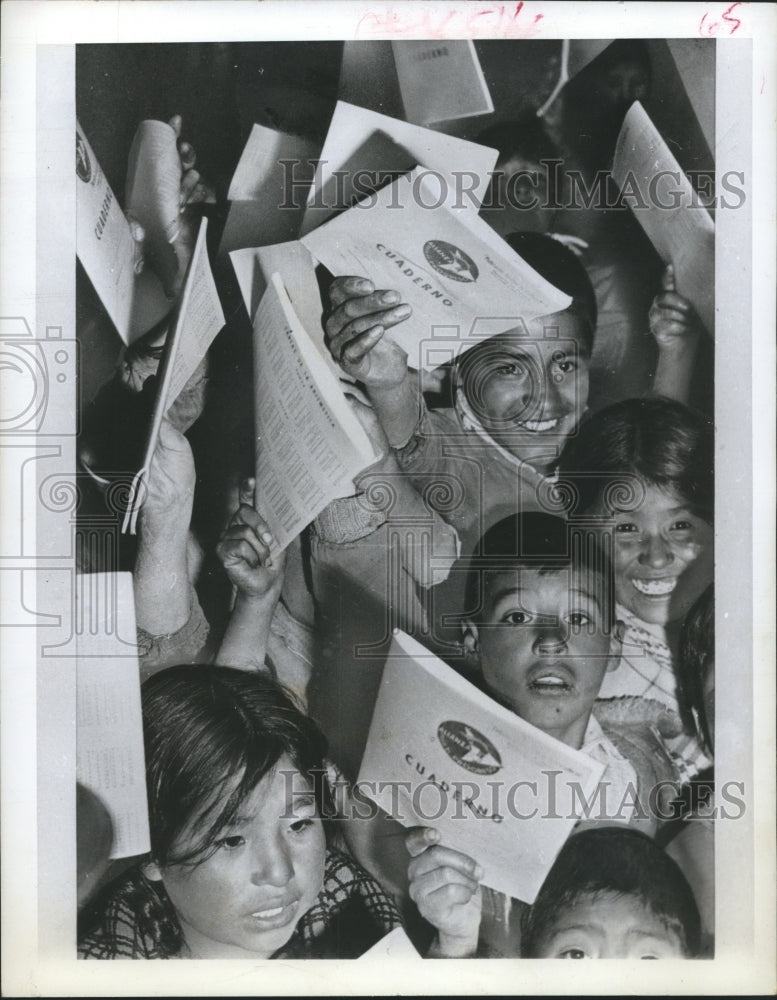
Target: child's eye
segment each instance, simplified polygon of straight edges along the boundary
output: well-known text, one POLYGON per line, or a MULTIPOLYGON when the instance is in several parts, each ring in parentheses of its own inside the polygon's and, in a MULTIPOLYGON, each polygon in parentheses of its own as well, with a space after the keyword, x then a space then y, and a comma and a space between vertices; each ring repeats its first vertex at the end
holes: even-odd
POLYGON ((295 833, 300 833, 312 826, 314 822, 314 817, 309 817, 301 818, 293 822, 290 826, 291 831, 295 833))
POLYGON ((518 362, 506 362, 498 365, 495 369, 496 374, 503 375, 523 376, 525 373, 525 369, 523 365, 518 362))
POLYGON ((502 621, 509 624, 527 624, 530 620, 530 615, 523 611, 512 611, 503 616, 502 621))
POLYGON ((220 845, 230 850, 234 850, 245 845, 245 838, 240 835, 230 835, 221 839, 220 845))
POLYGON ((638 533, 639 529, 636 524, 629 522, 623 522, 615 525, 615 532, 621 534, 638 533))
POLYGON ((557 362, 556 366, 559 371, 565 374, 571 372, 575 370, 575 364, 572 360, 566 359, 562 359, 557 362))
POLYGON ((692 530, 693 526, 691 522, 687 520, 678 520, 672 524, 671 529, 677 531, 687 531, 692 530))
POLYGON ((566 959, 584 959, 588 957, 582 949, 576 948, 570 948, 560 953, 559 958, 566 959))
POLYGON ((584 612, 570 612, 567 618, 569 624, 575 627, 581 627, 590 623, 592 620, 590 616, 584 612))

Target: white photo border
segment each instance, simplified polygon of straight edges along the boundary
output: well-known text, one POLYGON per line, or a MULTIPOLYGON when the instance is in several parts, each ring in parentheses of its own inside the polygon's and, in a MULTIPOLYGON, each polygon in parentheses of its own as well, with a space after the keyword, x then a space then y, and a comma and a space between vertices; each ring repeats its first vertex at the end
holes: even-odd
POLYGON ((775 348, 775 110, 777 106, 777 9, 772 5, 729 3, 548 3, 288 2, 55 0, 6 0, 2 7, 2 84, 0 339, 44 363, 51 376, 43 426, 12 419, 33 412, 40 401, 26 398, 29 386, 4 381, 2 447, 2 693, 3 993, 20 996, 123 996, 428 994, 567 993, 570 973, 556 962, 507 960, 363 964, 348 962, 79 963, 75 959, 74 810, 75 692, 73 659, 41 655, 41 647, 69 626, 72 579, 71 526, 67 506, 42 499, 40 465, 66 476, 75 468, 75 216, 72 177, 72 139, 75 123, 74 45, 78 42, 243 41, 362 38, 494 37, 498 38, 705 37, 717 38, 716 169, 748 172, 748 201, 741 211, 717 214, 716 480, 718 776, 746 783, 747 815, 716 833, 716 956, 711 961, 655 964, 637 973, 630 964, 590 963, 575 968, 574 989, 581 994, 624 992, 633 981, 647 994, 773 993, 775 983, 775 680, 774 676, 775 348), (39 522, 41 503, 53 526, 39 522), (738 724, 725 724, 730 709, 738 724))

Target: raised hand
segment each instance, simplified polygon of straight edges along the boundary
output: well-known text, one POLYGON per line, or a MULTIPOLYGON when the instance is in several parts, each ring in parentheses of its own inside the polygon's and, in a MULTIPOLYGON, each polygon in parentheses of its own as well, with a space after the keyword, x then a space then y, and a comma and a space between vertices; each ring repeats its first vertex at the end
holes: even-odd
POLYGON ((376 290, 374 284, 366 278, 350 276, 336 278, 330 287, 329 294, 331 310, 325 324, 330 352, 346 373, 363 382, 367 387, 388 388, 401 384, 407 376, 407 354, 391 340, 384 337, 385 331, 409 318, 413 310, 408 304, 402 303, 398 292, 391 290, 376 290))
POLYGON ((427 826, 410 829, 405 839, 405 845, 412 859, 408 865, 409 893, 423 917, 437 929, 438 937, 433 949, 435 955, 450 957, 466 957, 474 954, 477 948, 482 900, 479 882, 483 874, 482 868, 471 857, 439 844, 439 832, 427 826))

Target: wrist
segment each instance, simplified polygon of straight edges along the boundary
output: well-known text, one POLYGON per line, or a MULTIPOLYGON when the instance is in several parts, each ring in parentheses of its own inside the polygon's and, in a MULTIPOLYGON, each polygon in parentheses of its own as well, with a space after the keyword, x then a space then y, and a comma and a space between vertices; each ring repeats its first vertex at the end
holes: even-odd
POLYGON ((462 936, 445 934, 439 930, 429 953, 431 957, 464 958, 474 957, 477 951, 478 941, 477 931, 462 936))
POLYGON ((667 343, 659 341, 658 345, 659 349, 659 357, 669 359, 684 358, 695 353, 699 344, 700 335, 697 330, 679 340, 667 343))
POLYGON ((274 607, 279 598, 282 587, 280 582, 264 592, 254 592, 244 589, 237 585, 237 592, 235 601, 234 612, 248 612, 265 611, 274 607))

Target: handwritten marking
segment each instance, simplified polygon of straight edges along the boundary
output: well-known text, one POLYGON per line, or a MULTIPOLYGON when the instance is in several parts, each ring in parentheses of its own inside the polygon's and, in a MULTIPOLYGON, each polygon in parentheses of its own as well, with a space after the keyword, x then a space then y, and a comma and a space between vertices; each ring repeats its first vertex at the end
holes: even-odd
POLYGON ((397 37, 414 36, 425 39, 507 37, 529 38, 538 34, 540 21, 545 17, 542 13, 531 14, 523 0, 515 4, 499 4, 473 11, 464 7, 441 10, 437 8, 416 10, 405 8, 368 11, 357 22, 355 37, 393 35, 397 37))
POLYGON ((741 26, 741 20, 736 17, 731 16, 733 11, 741 5, 741 0, 737 0, 722 13, 720 21, 714 20, 707 20, 708 16, 708 12, 704 13, 699 24, 699 30, 700 34, 712 37, 718 34, 722 30, 728 29, 727 34, 731 37, 741 26))

